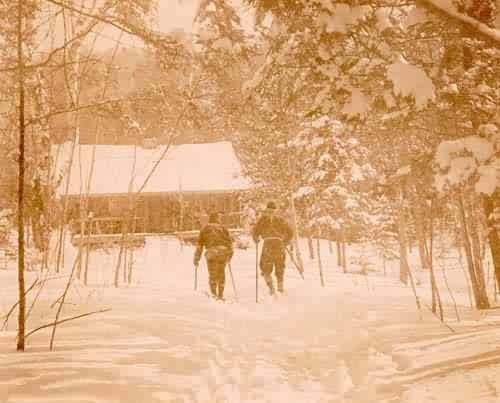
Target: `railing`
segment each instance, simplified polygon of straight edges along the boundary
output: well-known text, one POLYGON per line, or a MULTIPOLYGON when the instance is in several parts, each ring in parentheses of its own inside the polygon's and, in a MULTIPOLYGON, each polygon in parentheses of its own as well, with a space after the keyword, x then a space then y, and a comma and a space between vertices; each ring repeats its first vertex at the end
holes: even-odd
MULTIPOLYGON (((182 223, 179 224, 177 231, 195 231, 201 229, 208 221, 208 216, 207 215, 203 216, 187 216, 183 217, 182 223)), ((240 228, 240 212, 233 212, 231 213, 226 213, 221 215, 221 223, 227 228, 233 229, 240 228)))
POLYGON ((123 232, 123 225, 128 222, 127 232, 145 232, 144 223, 144 219, 141 217, 130 218, 118 217, 95 217, 88 219, 73 219, 71 225, 72 233, 80 235, 82 234, 89 234, 89 227, 91 234, 118 234, 123 232))
MULTIPOLYGON (((127 218, 125 217, 96 217, 85 219, 73 219, 71 222, 71 232, 75 235, 89 235, 89 227, 91 235, 106 234, 119 234, 123 232, 123 225, 128 224, 126 231, 128 233, 145 233, 154 232, 171 233, 181 231, 197 231, 209 220, 207 215, 203 220, 201 216, 185 215, 181 221, 179 217, 173 222, 158 223, 151 228, 148 228, 147 222, 144 217, 127 218)), ((229 229, 235 229, 240 228, 240 212, 233 212, 221 215, 221 223, 229 229)))

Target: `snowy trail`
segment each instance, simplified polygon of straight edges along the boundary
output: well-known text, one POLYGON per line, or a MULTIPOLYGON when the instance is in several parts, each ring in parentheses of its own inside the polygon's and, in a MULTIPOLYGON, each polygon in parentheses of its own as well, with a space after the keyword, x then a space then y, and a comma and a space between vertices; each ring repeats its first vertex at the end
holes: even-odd
MULTIPOLYGON (((149 256, 142 256, 140 282, 137 286, 118 289, 101 289, 94 292, 98 297, 81 307, 82 296, 74 294, 70 302, 79 303, 80 310, 112 306, 112 312, 80 322, 71 322, 59 329, 54 353, 45 353, 49 332, 37 334, 29 342, 29 354, 1 353, 8 363, 0 368, 0 386, 8 388, 0 391, 0 401, 17 402, 51 402, 63 397, 65 402, 279 402, 283 401, 300 402, 362 401, 356 396, 366 392, 370 339, 364 327, 367 307, 343 302, 340 294, 336 297, 333 287, 322 289, 310 284, 315 281, 310 277, 307 289, 297 274, 289 268, 287 279, 289 294, 276 302, 265 296, 264 282, 260 280, 261 304, 254 303, 255 270, 252 251, 239 253, 232 265, 240 296, 240 303, 222 304, 193 292, 192 251, 188 247, 170 263, 166 253, 173 246, 159 245, 149 249, 149 256), (352 334, 357 334, 354 344, 352 334), (159 265, 150 262, 164 262, 159 265)), ((0 337, 0 353, 13 345, 11 333, 0 337)), ((203 265, 200 269, 200 288, 207 288, 206 270, 203 265)), ((226 296, 232 297, 231 285, 228 280, 226 296)))
MULTIPOLYGON (((0 332, 0 373, 0 402, 79 402, 193 402, 263 403, 268 402, 343 403, 387 402, 422 403, 415 391, 427 389, 428 385, 443 386, 438 382, 444 375, 453 380, 465 368, 481 368, 500 359, 496 350, 500 336, 500 332, 490 330, 496 323, 494 315, 489 323, 470 320, 457 325, 457 334, 452 334, 427 312, 420 321, 409 289, 386 277, 342 275, 326 253, 325 263, 326 288, 320 286, 315 261, 307 265, 306 281, 302 281, 291 265, 287 269, 287 295, 276 302, 265 295, 264 282, 260 281, 261 303, 255 304, 255 271, 254 250, 238 251, 232 265, 240 299, 240 303, 222 304, 211 300, 200 294, 208 285, 205 265, 200 266, 198 294, 193 289, 192 249, 186 246, 182 252, 177 244, 155 240, 137 259, 136 284, 116 289, 97 285, 112 282, 113 258, 104 256, 93 257, 93 287, 74 286, 63 316, 111 306, 112 312, 65 324, 58 329, 55 352, 47 352, 49 331, 40 332, 29 339, 29 353, 19 355, 13 351, 15 335, 11 332, 0 332)), ((6 300, 15 301, 15 272, 1 273, 7 285, 7 295, 2 295, 2 311, 9 305, 6 300)), ((39 310, 52 313, 32 321, 30 328, 50 320, 54 316, 45 300, 39 310)), ((53 302, 61 288, 62 282, 49 290, 45 298, 53 302)), ((233 294, 229 277, 225 296, 231 298, 233 294)), ((481 393, 491 393, 490 381, 484 384, 481 393)))

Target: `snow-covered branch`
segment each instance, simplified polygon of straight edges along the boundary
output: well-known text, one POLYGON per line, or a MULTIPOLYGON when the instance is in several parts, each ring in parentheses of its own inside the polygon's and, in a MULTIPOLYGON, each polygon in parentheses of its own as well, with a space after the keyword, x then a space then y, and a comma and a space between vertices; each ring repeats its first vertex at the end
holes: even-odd
POLYGON ((424 6, 448 15, 448 16, 465 24, 475 29, 478 33, 499 44, 500 44, 500 30, 498 29, 492 28, 474 18, 464 14, 455 9, 452 3, 446 0, 419 0, 424 6))

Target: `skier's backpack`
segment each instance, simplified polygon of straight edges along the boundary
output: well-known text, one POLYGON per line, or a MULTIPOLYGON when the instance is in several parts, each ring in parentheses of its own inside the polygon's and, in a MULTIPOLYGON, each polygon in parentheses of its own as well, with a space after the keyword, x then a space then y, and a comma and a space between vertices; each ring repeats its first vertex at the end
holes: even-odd
POLYGON ((231 251, 230 247, 226 246, 227 242, 232 242, 227 238, 227 234, 224 229, 220 226, 212 225, 207 230, 207 249, 205 255, 208 260, 219 260, 219 261, 228 259, 231 251))
POLYGON ((230 251, 228 247, 221 245, 220 246, 216 246, 208 248, 207 249, 205 255, 207 260, 225 260, 229 257, 230 251))

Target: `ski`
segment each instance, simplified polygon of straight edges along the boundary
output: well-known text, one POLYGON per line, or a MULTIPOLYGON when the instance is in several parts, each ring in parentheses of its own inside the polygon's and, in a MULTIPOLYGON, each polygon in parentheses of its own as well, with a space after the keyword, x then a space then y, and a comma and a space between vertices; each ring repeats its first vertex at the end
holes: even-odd
POLYGON ((270 299, 273 301, 279 301, 287 298, 288 296, 289 295, 285 292, 281 293, 282 292, 277 292, 270 296, 270 299))
POLYGON ((205 291, 201 294, 208 298, 216 302, 227 303, 235 303, 236 301, 237 300, 225 298, 221 299, 215 297, 210 294, 209 292, 205 291))

